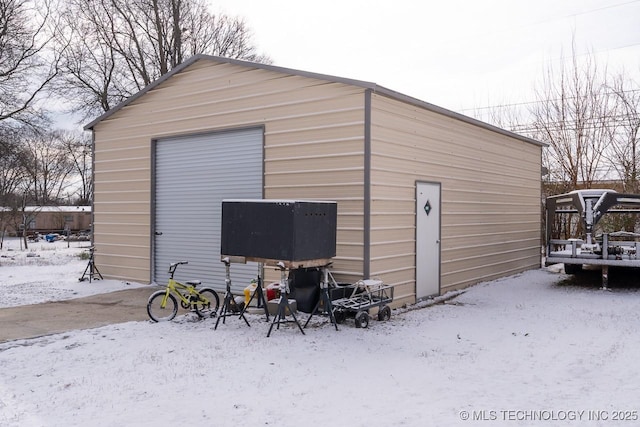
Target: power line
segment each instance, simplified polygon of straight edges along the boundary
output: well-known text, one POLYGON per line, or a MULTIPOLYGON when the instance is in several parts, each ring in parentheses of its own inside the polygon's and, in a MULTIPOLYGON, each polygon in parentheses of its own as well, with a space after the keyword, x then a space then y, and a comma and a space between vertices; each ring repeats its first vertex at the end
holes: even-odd
MULTIPOLYGON (((491 105, 480 107, 468 108, 456 110, 459 112, 463 112, 483 110, 495 109, 529 105, 540 104, 546 102, 559 102, 563 100, 559 98, 554 98, 554 99, 531 101, 525 101, 514 103, 510 103, 491 105)), ((620 92, 625 94, 632 93, 640 92, 640 89, 621 90, 620 92)), ((583 95, 579 96, 573 96, 564 98, 564 100, 573 100, 579 97, 587 97, 587 95, 583 95)), ((605 95, 612 95, 616 94, 616 92, 606 92, 605 95)))
MULTIPOLYGON (((604 10, 628 5, 640 2, 640 0, 632 0, 596 8, 580 12, 571 13, 564 15, 547 17, 530 23, 507 26, 493 31, 475 34, 478 37, 484 37, 491 36, 514 30, 520 30, 527 27, 535 27, 544 24, 569 18, 590 14, 604 10)), ((450 40, 456 42, 468 42, 468 37, 465 38, 450 40)), ((610 50, 620 49, 618 47, 610 50)), ((621 48, 625 48, 630 46, 620 47, 621 48)))
MULTIPOLYGON (((586 14, 598 11, 617 7, 640 2, 640 0, 633 0, 625 2, 597 8, 587 11, 576 14, 575 15, 577 15, 586 14)), ((574 16, 574 15, 570 15, 570 16, 574 16)))
MULTIPOLYGON (((485 37, 499 34, 514 30, 519 30, 526 27, 535 27, 543 24, 568 18, 597 13, 602 11, 640 3, 640 0, 631 0, 619 2, 582 11, 552 16, 535 21, 528 24, 509 26, 482 34, 481 33, 476 36, 485 37)), ((618 46, 596 50, 592 50, 581 53, 574 53, 571 56, 554 58, 543 61, 537 61, 541 64, 547 63, 549 64, 560 61, 564 62, 569 61, 577 57, 583 57, 589 55, 603 54, 603 53, 632 48, 640 46, 640 42, 632 42, 618 46)), ((525 101, 521 102, 472 108, 459 109, 458 111, 463 112, 496 108, 502 108, 531 105, 537 103, 537 101, 525 101)))

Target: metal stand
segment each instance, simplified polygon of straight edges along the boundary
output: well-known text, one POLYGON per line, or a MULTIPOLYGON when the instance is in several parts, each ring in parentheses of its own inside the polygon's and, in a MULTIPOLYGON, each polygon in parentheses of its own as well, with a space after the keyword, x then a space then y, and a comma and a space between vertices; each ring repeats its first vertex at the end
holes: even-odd
POLYGON ((94 247, 89 247, 90 255, 88 263, 85 269, 81 278, 79 278, 79 281, 83 281, 86 280, 86 274, 89 278, 89 283, 91 283, 94 277, 94 276, 98 275, 100 279, 104 280, 102 276, 94 262, 94 247))
POLYGON ((226 277, 225 279, 226 289, 222 309, 220 314, 217 319, 214 330, 216 330, 221 319, 224 325, 226 317, 231 316, 236 316, 239 311, 240 311, 239 318, 242 318, 249 327, 250 325, 244 314, 244 310, 235 310, 233 309, 238 307, 234 299, 234 297, 231 291, 230 265, 230 261, 228 257, 226 257, 221 261, 225 263, 226 277))
POLYGON ((330 274, 327 265, 323 269, 323 279, 320 285, 320 297, 318 302, 305 323, 304 328, 306 328, 309 323, 311 319, 318 310, 321 303, 323 306, 323 310, 320 314, 326 313, 329 317, 330 321, 334 326, 337 332, 338 328, 333 311, 333 307, 329 293, 329 280, 330 274))
POLYGON ((276 314, 268 332, 267 337, 269 337, 274 326, 277 324, 277 329, 279 329, 281 323, 286 323, 295 322, 303 335, 305 335, 304 331, 297 319, 294 312, 291 309, 288 301, 289 289, 288 281, 286 275, 286 267, 284 263, 280 262, 277 264, 281 271, 281 277, 280 282, 281 292, 280 301, 278 305, 277 314, 276 314), (293 318, 292 321, 285 320, 287 309, 293 318))
MULTIPOLYGON (((601 278, 602 276, 602 285, 600 289, 606 291, 610 290, 608 287, 609 278, 609 274, 608 269, 609 271, 609 266, 607 265, 602 265, 601 278)), ((607 250, 606 246, 605 245, 603 251, 607 250)))
POLYGON ((269 320, 269 315, 267 303, 264 293, 262 282, 261 274, 263 266, 260 263, 258 266, 257 285, 255 291, 253 291, 249 300, 245 305, 241 313, 242 316, 250 305, 254 298, 257 298, 256 303, 258 308, 264 308, 267 323, 269 320))

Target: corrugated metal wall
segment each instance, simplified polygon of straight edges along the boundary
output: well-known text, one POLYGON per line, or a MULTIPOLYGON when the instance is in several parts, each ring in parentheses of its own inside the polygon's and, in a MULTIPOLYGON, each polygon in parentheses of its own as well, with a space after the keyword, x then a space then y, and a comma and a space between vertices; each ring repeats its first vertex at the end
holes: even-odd
POLYGON ((441 278, 442 292, 540 266, 540 255, 541 147, 386 97, 374 94, 372 98, 371 177, 371 275, 381 277, 388 283, 397 283, 396 296, 412 299, 415 291, 415 180, 442 183, 442 205, 441 278))
POLYGON ((150 280, 151 250, 150 222, 151 166, 151 140, 220 130, 264 126, 265 131, 264 193, 266 198, 300 198, 338 201, 338 252, 333 270, 347 278, 361 276, 363 271, 363 178, 364 112, 362 88, 262 69, 204 60, 195 63, 95 125, 95 175, 94 230, 97 263, 102 274, 108 277, 146 282, 150 280))
POLYGON ((362 87, 267 69, 201 59, 95 125, 95 232, 96 259, 103 276, 144 282, 150 280, 151 252, 151 141, 170 137, 259 126, 264 126, 264 198, 333 200, 338 202, 337 256, 333 266, 338 280, 353 281, 364 275, 366 258, 370 257, 370 275, 396 285, 397 302, 411 302, 415 291, 415 184, 417 180, 442 183, 442 292, 540 265, 540 163, 541 147, 374 92, 371 101, 371 128, 367 130, 366 89, 362 87), (366 253, 365 210, 368 202, 370 209, 370 251, 366 253), (366 160, 370 162, 370 200, 365 200, 366 160), (370 130, 370 146, 364 144, 370 130), (371 156, 365 159, 369 147, 371 156))

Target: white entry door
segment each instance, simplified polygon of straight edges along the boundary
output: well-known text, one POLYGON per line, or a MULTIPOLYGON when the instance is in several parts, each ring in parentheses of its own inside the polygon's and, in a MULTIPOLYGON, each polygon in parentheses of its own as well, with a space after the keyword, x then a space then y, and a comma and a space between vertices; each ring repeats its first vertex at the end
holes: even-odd
POLYGON ((440 237, 441 205, 440 201, 441 187, 440 183, 417 182, 416 187, 416 294, 417 299, 438 295, 440 291, 440 237))

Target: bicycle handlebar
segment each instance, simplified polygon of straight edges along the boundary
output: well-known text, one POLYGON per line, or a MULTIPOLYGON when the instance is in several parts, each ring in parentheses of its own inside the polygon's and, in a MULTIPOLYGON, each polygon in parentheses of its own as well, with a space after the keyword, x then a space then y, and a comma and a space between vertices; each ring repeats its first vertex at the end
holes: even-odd
POLYGON ((173 277, 173 275, 178 265, 181 265, 188 264, 188 261, 181 261, 179 262, 171 263, 169 269, 169 274, 170 272, 172 279, 173 277))

